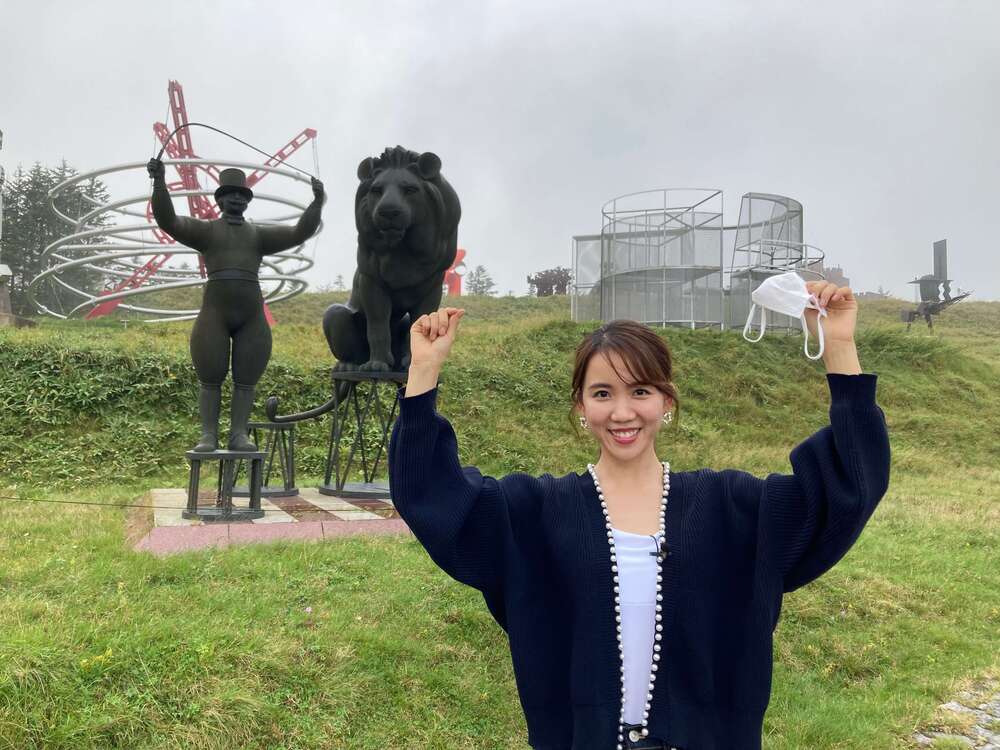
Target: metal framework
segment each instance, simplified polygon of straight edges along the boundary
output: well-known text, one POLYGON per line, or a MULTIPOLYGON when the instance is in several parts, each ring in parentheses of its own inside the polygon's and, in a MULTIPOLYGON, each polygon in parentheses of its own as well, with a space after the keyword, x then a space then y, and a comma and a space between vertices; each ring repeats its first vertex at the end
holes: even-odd
MULTIPOLYGON (((785 196, 763 193, 747 193, 742 198, 738 223, 726 229, 735 233, 733 249, 725 279, 728 327, 743 328, 751 306, 751 293, 769 276, 794 271, 805 278, 823 279, 824 251, 804 242, 803 208, 800 202, 785 196)), ((801 322, 765 309, 767 327, 792 332, 801 332, 801 322)))
POLYGON ((224 522, 253 520, 265 517, 261 504, 261 481, 264 452, 223 450, 211 452, 187 451, 185 455, 190 465, 187 501, 182 517, 188 519, 197 519, 207 522, 224 522), (219 465, 216 498, 211 506, 199 505, 201 464, 207 461, 217 461, 219 465), (248 494, 248 507, 233 507, 234 483, 237 466, 242 462, 249 463, 248 494))
POLYGON ((395 396, 396 389, 405 381, 406 373, 380 373, 377 377, 372 373, 333 373, 334 394, 337 404, 332 410, 331 432, 327 446, 327 457, 323 483, 317 488, 321 494, 349 498, 388 499, 390 495, 388 483, 376 481, 381 459, 386 458, 390 432, 395 421, 398 402, 395 396), (363 482, 348 482, 354 468, 361 468, 363 482), (349 425, 354 431, 353 437, 348 436, 349 425), (341 397, 341 383, 345 386, 341 397))
MULTIPOLYGON (((670 188, 628 194, 608 201, 602 209, 602 234, 573 237, 573 285, 571 289, 571 308, 573 320, 633 319, 655 326, 742 328, 750 307, 750 294, 765 277, 791 270, 822 278, 823 251, 802 242, 802 205, 788 197, 751 192, 743 195, 738 224, 726 226, 723 219, 723 192, 717 189, 670 188), (727 265, 723 256, 726 244, 734 248, 727 265)), ((800 330, 797 322, 775 314, 767 319, 768 327, 800 330)))

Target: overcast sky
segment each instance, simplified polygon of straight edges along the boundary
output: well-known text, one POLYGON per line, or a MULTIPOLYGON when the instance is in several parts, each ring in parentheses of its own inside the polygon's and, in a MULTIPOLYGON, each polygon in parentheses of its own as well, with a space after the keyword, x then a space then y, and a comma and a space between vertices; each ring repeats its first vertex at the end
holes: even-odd
MULTIPOLYGON (((143 3, 2 0, 0 15, 0 127, 5 136, 0 161, 10 172, 19 164, 68 162, 82 171, 149 158, 153 147, 151 124, 165 117, 168 79, 182 82, 190 118, 215 125, 265 149, 275 149, 305 127, 316 128, 320 170, 329 195, 310 281, 322 285, 341 273, 349 280, 356 266, 353 207, 357 162, 391 144, 437 153, 464 206, 458 244, 468 250, 468 264, 487 266, 501 293, 526 291, 525 274, 570 262, 571 236, 600 231, 602 203, 617 195, 657 187, 722 188, 728 221, 734 221, 743 192, 779 192, 804 205, 805 240, 823 249, 832 265, 842 264, 857 291, 884 287, 912 299, 911 278, 932 271, 932 242, 948 238, 950 276, 980 299, 1000 299, 1000 42, 1000 2, 801 2, 514 2, 191 2, 143 3)), ((195 129, 193 143, 202 156, 257 160, 256 154, 195 129)), ((312 171, 312 151, 304 148, 292 163, 312 171)), ((148 190, 148 181, 136 170, 134 191, 148 190)), ((291 185, 305 201, 309 188, 291 185)))

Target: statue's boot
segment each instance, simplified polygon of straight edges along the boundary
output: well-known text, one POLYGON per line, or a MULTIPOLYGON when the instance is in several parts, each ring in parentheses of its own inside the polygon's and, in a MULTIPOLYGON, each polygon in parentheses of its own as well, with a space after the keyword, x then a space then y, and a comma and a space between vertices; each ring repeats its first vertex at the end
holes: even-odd
POLYGON ((196 452, 212 452, 218 449, 218 424, 221 400, 221 385, 210 385, 201 383, 199 397, 199 411, 201 423, 202 434, 197 445, 192 449, 196 452))
POLYGON ((237 451, 256 451, 257 447, 249 438, 248 424, 253 405, 255 390, 253 386, 234 384, 231 409, 231 418, 230 435, 227 449, 237 451))

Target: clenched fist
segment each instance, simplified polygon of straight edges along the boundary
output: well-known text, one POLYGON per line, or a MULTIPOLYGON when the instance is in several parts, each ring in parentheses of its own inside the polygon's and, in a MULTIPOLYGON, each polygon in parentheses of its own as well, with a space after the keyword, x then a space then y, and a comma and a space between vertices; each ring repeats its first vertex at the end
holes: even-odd
POLYGON ((448 307, 422 316, 412 324, 410 331, 411 368, 431 367, 439 370, 447 358, 454 342, 460 320, 465 313, 464 309, 448 307))
MULTIPOLYGON (((827 316, 823 319, 822 324, 827 345, 843 342, 853 342, 856 327, 858 306, 852 291, 849 287, 839 287, 830 281, 810 281, 806 283, 807 291, 815 296, 820 307, 826 310, 827 316)), ((816 320, 819 312, 808 308, 805 313, 808 326, 811 334, 816 335, 816 320)))

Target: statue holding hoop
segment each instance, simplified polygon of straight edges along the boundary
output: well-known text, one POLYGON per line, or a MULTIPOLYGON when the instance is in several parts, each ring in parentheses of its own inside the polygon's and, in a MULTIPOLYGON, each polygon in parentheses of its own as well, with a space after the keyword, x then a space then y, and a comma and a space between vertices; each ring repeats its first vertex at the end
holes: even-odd
POLYGON ((265 370, 271 354, 271 332, 265 316, 258 275, 262 257, 294 248, 309 239, 319 228, 324 194, 323 183, 312 177, 313 200, 294 226, 258 226, 246 221, 243 215, 253 197, 242 170, 232 168, 221 171, 215 197, 222 214, 219 219, 208 221, 176 215, 166 184, 163 161, 155 157, 148 162, 147 169, 153 181, 152 206, 157 225, 178 242, 197 251, 203 257, 207 276, 201 308, 191 331, 190 351, 200 384, 199 405, 201 436, 193 451, 209 453, 218 449, 218 423, 221 401, 221 386, 231 368, 233 381, 233 392, 228 450, 257 451, 249 436, 248 427, 256 385, 265 370))

